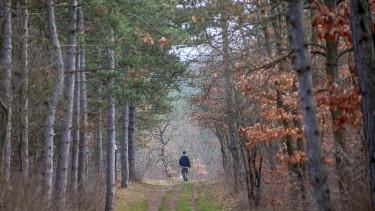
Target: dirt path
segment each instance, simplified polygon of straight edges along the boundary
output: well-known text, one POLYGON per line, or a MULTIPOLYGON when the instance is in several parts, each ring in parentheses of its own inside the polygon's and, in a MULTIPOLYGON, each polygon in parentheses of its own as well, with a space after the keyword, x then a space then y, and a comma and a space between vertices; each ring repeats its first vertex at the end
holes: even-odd
POLYGON ((193 190, 193 192, 190 200, 190 204, 192 211, 198 211, 197 202, 199 192, 200 188, 200 183, 198 182, 196 183, 194 183, 193 190))
POLYGON ((168 191, 168 188, 158 188, 158 189, 152 192, 148 200, 148 211, 158 211, 160 206, 161 205, 163 201, 163 197, 164 193, 168 191))
POLYGON ((167 199, 167 205, 169 208, 169 210, 176 210, 176 204, 179 199, 181 194, 183 190, 183 186, 181 185, 174 185, 173 189, 173 193, 172 193, 173 195, 167 199))
POLYGON ((118 201, 116 209, 118 211, 146 211, 144 210, 153 211, 173 211, 177 209, 185 209, 189 208, 193 211, 198 211, 198 202, 199 194, 202 188, 203 188, 201 183, 186 184, 182 183, 178 184, 166 183, 158 181, 158 184, 136 183, 132 184, 126 189, 119 189, 117 196, 117 201, 118 201))

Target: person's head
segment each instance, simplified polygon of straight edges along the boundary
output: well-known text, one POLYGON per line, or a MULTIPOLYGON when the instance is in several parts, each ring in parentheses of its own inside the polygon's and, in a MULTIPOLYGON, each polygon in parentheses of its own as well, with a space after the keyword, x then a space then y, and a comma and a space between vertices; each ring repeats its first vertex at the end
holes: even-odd
POLYGON ((183 154, 184 155, 186 155, 186 151, 184 149, 183 154))

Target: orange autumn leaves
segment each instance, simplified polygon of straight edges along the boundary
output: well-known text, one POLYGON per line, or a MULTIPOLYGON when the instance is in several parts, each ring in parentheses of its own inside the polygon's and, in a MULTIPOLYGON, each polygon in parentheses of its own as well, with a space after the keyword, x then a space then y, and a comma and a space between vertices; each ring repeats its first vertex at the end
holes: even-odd
MULTIPOLYGON (((154 45, 155 42, 153 37, 148 33, 145 33, 141 38, 143 43, 147 45, 154 45)), ((163 47, 169 45, 169 40, 167 38, 163 37, 161 37, 158 42, 159 42, 159 45, 163 47)))
POLYGON ((327 5, 318 3, 316 0, 313 4, 314 4, 317 9, 315 10, 316 12, 312 22, 313 26, 318 28, 318 33, 317 35, 320 40, 336 40, 340 37, 344 38, 347 42, 347 44, 351 44, 351 30, 350 32, 349 8, 347 3, 342 3, 337 5, 336 9, 329 8, 327 5))
POLYGON ((254 73, 249 76, 240 76, 238 84, 238 89, 244 93, 248 99, 258 104, 260 121, 257 123, 249 127, 239 129, 239 133, 248 139, 247 147, 252 148, 259 144, 277 140, 287 136, 296 137, 294 138, 301 137, 301 132, 299 128, 291 124, 296 119, 300 120, 300 114, 296 112, 297 100, 298 97, 297 90, 292 90, 295 82, 295 77, 293 73, 287 72, 277 74, 273 71, 278 71, 278 67, 274 70, 261 70, 254 73))
POLYGON ((359 91, 359 87, 356 85, 349 85, 345 87, 341 87, 334 83, 330 88, 330 97, 325 94, 320 94, 316 97, 318 105, 324 105, 329 106, 330 110, 336 113, 336 117, 333 120, 333 131, 339 131, 344 129, 345 124, 349 124, 353 128, 359 128, 362 123, 362 113, 360 109, 362 100, 361 101, 361 96, 359 91))
MULTIPOLYGON (((282 71, 277 66, 272 69, 256 71, 247 76, 243 75, 238 78, 238 88, 250 101, 256 103, 258 118, 258 122, 250 126, 238 129, 238 133, 247 139, 246 147, 252 148, 275 141, 283 143, 286 137, 296 143, 298 139, 304 141, 302 122, 302 117, 299 106, 298 84, 294 72, 282 71)), ((319 120, 322 133, 323 147, 328 152, 332 142, 331 132, 343 130, 345 127, 358 128, 361 124, 361 99, 355 76, 354 77, 347 66, 344 66, 339 77, 339 81, 340 85, 333 83, 330 87, 327 80, 323 85, 317 85, 314 93, 317 103, 317 113, 319 120), (336 114, 334 119, 332 119, 331 112, 336 114)), ((301 151, 295 151, 293 154, 282 160, 291 163, 299 162, 305 159, 305 153, 301 151)), ((333 164, 328 153, 325 157, 325 163, 328 165, 333 164)))
MULTIPOLYGON (((312 25, 318 29, 317 37, 321 40, 336 40, 340 38, 340 37, 344 39, 345 45, 350 46, 352 42, 351 38, 350 21, 350 11, 348 1, 346 0, 337 3, 336 8, 332 8, 318 1, 314 0, 310 3, 314 9, 315 7, 315 14, 312 20, 312 25)), ((369 3, 370 11, 374 16, 375 8, 375 0, 370 0, 369 3)), ((375 30, 375 22, 371 25, 373 33, 375 30)))

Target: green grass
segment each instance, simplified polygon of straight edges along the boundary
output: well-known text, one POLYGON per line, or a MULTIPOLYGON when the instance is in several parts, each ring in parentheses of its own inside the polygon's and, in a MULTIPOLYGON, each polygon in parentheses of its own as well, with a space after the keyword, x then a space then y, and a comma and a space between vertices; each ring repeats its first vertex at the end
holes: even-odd
POLYGON ((139 201, 141 202, 129 203, 122 206, 115 210, 120 211, 147 211, 148 209, 148 203, 145 201, 139 201))
POLYGON ((191 197, 193 192, 193 183, 189 182, 184 184, 183 191, 181 195, 179 200, 177 201, 176 208, 177 211, 191 211, 190 202, 191 197))
POLYGON ((160 180, 156 180, 144 178, 143 180, 142 178, 142 183, 153 185, 157 185, 161 186, 166 185, 176 185, 180 183, 180 180, 176 179, 160 180))
POLYGON ((223 207, 218 203, 212 200, 209 196, 205 195, 203 193, 199 196, 197 204, 199 210, 203 211, 207 211, 222 210, 223 207))
POLYGON ((116 199, 115 210, 118 211, 147 211, 148 209, 148 201, 147 201, 150 194, 155 187, 155 186, 142 183, 131 183, 128 188, 118 188, 116 192, 116 199))

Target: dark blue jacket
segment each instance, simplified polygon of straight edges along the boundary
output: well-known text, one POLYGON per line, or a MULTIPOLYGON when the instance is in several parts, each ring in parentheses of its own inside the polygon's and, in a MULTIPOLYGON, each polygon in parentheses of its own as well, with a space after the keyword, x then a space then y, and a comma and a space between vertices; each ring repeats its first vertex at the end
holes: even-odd
POLYGON ((191 167, 190 161, 188 156, 186 155, 182 155, 179 160, 179 165, 183 167, 191 167))

